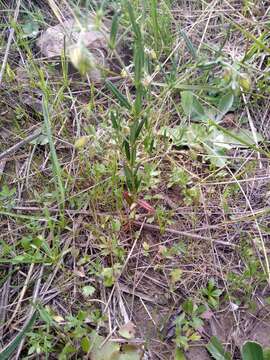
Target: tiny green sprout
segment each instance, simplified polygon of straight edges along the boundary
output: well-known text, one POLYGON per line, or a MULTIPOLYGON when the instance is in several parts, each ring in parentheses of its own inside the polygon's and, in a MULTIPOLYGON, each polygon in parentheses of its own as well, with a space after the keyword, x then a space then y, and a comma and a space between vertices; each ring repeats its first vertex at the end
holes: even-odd
POLYGON ((117 263, 112 266, 114 267, 107 267, 102 269, 101 275, 103 279, 104 286, 107 287, 112 287, 120 273, 120 265, 121 264, 117 263))

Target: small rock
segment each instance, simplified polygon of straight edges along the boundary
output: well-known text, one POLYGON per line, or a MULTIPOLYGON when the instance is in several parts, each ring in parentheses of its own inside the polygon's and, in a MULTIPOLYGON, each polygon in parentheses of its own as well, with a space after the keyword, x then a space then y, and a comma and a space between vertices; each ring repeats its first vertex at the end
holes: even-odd
POLYGON ((95 29, 94 19, 93 16, 89 16, 88 22, 85 26, 81 26, 73 19, 69 19, 58 25, 47 28, 37 40, 37 45, 44 56, 50 59, 60 57, 66 47, 68 55, 69 49, 70 49, 80 42, 91 54, 96 67, 90 69, 88 75, 93 82, 102 82, 101 68, 106 68, 107 63, 106 58, 109 49, 107 40, 109 36, 106 30, 102 31, 95 29))

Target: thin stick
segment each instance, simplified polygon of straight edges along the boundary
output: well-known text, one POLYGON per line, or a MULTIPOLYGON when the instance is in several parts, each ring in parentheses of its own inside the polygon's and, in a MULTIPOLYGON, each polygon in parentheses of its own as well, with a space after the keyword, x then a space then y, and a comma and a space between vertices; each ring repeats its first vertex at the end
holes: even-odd
MULTIPOLYGON (((8 56, 12 40, 14 34, 14 30, 13 26, 10 30, 10 33, 8 38, 7 45, 5 52, 4 57, 1 68, 0 73, 0 84, 1 86, 3 76, 4 74, 8 58, 8 56)), ((14 23, 18 22, 17 21, 21 1, 19 0, 18 0, 13 19, 14 23)))
POLYGON ((32 141, 39 137, 41 133, 41 129, 40 131, 35 132, 11 147, 5 151, 0 154, 0 160, 1 160, 16 152, 18 149, 32 141))
POLYGON ((21 291, 20 296, 17 303, 16 307, 12 314, 12 315, 5 326, 8 328, 16 316, 18 311, 19 311, 20 307, 27 289, 30 282, 31 276, 33 272, 34 268, 34 263, 31 263, 25 282, 21 291))

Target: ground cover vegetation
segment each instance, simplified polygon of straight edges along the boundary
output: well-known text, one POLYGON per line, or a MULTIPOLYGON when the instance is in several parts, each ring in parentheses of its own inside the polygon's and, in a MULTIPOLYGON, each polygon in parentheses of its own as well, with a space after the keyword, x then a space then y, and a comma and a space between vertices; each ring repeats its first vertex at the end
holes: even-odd
POLYGON ((269 201, 270 77, 270 9, 268 1, 256 0, 131 0, 94 1, 90 0, 27 0, 1 1, 0 73, 0 359, 90 359, 94 360, 181 359, 269 359, 270 333, 269 201))

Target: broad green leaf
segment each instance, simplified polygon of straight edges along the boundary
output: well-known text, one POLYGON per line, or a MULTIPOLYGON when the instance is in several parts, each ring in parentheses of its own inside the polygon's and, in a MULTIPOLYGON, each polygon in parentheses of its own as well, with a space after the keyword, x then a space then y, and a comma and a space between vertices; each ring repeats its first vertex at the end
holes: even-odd
POLYGON ((74 353, 76 352, 76 348, 70 343, 67 343, 62 350, 58 357, 59 359, 60 360, 66 360, 70 359, 70 354, 74 353))
POLYGON ((194 309, 194 305, 192 300, 191 299, 187 299, 182 305, 183 309, 187 314, 191 315, 193 313, 194 309))
POLYGON ((242 360, 264 360, 262 347, 259 343, 251 341, 246 341, 241 350, 242 360))
POLYGON ((90 339, 89 338, 85 336, 85 337, 82 338, 81 343, 81 347, 84 353, 88 353, 90 349, 91 345, 90 339))
POLYGON ((217 116, 217 121, 220 121, 223 117, 232 107, 234 100, 234 95, 231 93, 229 93, 222 96, 219 101, 218 108, 219 112, 217 116))
POLYGON ((119 335, 126 339, 133 339, 135 336, 135 325, 130 321, 129 321, 119 329, 119 335))
POLYGON ((141 352, 139 348, 135 346, 131 345, 123 345, 121 351, 121 353, 112 360, 140 360, 141 358, 141 352))
POLYGON ((208 144, 204 143, 204 148, 207 152, 209 155, 209 157, 208 157, 212 165, 216 166, 217 167, 223 167, 226 165, 227 161, 224 150, 221 148, 220 148, 213 146, 215 145, 211 146, 208 144))
POLYGON ((193 100, 194 96, 192 92, 190 91, 185 91, 181 92, 181 104, 184 111, 187 116, 190 116, 192 112, 193 106, 193 100))
POLYGON ((203 121, 207 120, 207 118, 208 118, 204 109, 200 102, 197 99, 191 91, 183 91, 181 94, 181 104, 186 115, 190 117, 191 117, 192 120, 203 121))
POLYGON ((175 355, 174 360, 186 360, 185 354, 184 353, 181 349, 177 348, 175 352, 175 355))
POLYGON ((123 106, 129 110, 131 110, 131 105, 128 100, 117 88, 111 81, 107 80, 106 83, 107 88, 111 91, 111 92, 118 100, 121 106, 123 106))
POLYGON ((14 352, 20 344, 23 338, 25 337, 26 333, 30 331, 35 322, 37 315, 36 311, 22 329, 8 345, 0 351, 0 359, 3 360, 9 360, 14 352))
POLYGON ((99 336, 96 332, 92 332, 90 336, 91 346, 90 359, 93 360, 108 360, 117 359, 119 355, 120 349, 120 347, 118 343, 109 341, 105 343, 102 347, 100 347, 103 342, 104 342, 105 338, 101 336, 99 336))
POLYGON ((30 21, 22 25, 23 34, 22 38, 32 38, 37 36, 39 31, 39 24, 37 22, 33 21, 30 21))
POLYGON ((217 337, 213 336, 210 340, 206 347, 208 351, 215 360, 231 360, 232 358, 230 354, 224 350, 223 346, 217 337))
POLYGON ((201 120, 199 121, 207 120, 207 117, 204 109, 200 102, 198 101, 196 97, 194 97, 193 100, 193 107, 191 116, 193 120, 201 120))
POLYGON ((40 317, 47 325, 51 326, 53 322, 53 319, 49 311, 49 309, 40 305, 39 307, 38 305, 38 309, 40 316, 40 317))

